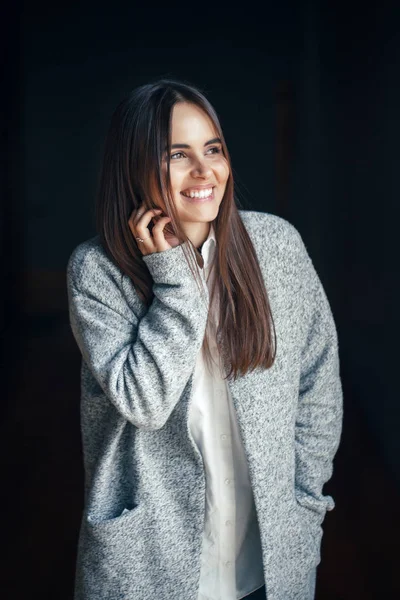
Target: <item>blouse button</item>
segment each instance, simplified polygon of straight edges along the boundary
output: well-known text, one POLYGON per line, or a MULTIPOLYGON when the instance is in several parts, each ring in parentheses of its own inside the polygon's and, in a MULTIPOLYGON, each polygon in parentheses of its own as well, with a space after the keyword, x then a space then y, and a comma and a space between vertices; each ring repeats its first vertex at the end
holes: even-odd
POLYGON ((227 439, 227 435, 226 434, 222 434, 221 437, 222 440, 226 440, 227 439))
POLYGON ((231 480, 229 479, 225 479, 225 483, 228 484, 230 484, 231 480))

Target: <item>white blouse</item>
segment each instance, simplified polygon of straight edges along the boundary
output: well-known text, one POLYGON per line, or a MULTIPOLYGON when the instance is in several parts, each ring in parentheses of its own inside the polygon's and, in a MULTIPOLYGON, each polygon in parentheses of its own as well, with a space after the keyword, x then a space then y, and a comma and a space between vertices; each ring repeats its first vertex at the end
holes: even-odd
MULTIPOLYGON (((229 389, 218 366, 219 360, 215 337, 216 325, 216 314, 214 310, 214 323, 210 326, 213 361, 211 374, 203 357, 202 350, 198 353, 193 382, 194 390, 189 413, 189 423, 192 435, 203 458, 206 480, 205 528, 203 534, 200 583, 198 600, 239 600, 264 585, 264 577, 260 536, 246 458, 229 389)), ((212 223, 209 235, 201 250, 204 261, 204 272, 210 290, 213 273, 209 277, 209 268, 216 245, 215 231, 212 223)), ((217 298, 214 306, 218 306, 217 298)))

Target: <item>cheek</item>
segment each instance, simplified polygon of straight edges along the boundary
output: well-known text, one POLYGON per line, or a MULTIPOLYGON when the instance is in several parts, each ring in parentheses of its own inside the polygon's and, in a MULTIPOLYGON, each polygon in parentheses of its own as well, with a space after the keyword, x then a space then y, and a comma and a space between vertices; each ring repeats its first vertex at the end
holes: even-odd
POLYGON ((228 163, 225 159, 221 159, 221 160, 215 167, 218 174, 219 180, 222 182, 226 182, 229 176, 229 168, 228 163))
POLYGON ((182 188, 183 176, 178 172, 173 172, 172 169, 170 175, 171 181, 171 185, 172 189, 174 192, 179 194, 182 188))

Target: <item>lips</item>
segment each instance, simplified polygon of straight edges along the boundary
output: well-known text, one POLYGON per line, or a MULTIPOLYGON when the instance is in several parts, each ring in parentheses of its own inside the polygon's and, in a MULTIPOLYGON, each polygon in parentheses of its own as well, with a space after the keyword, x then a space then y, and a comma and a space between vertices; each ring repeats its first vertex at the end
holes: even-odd
POLYGON ((215 184, 210 184, 205 184, 196 186, 192 186, 183 190, 182 191, 181 193, 193 191, 197 191, 207 189, 214 188, 215 186, 215 184))
POLYGON ((200 186, 188 188, 180 193, 186 197, 191 198, 205 198, 210 196, 213 194, 213 190, 215 186, 209 185, 207 186, 200 186))
POLYGON ((191 203, 206 203, 214 200, 214 193, 212 190, 211 194, 201 194, 197 193, 196 195, 192 192, 191 196, 186 195, 181 192, 182 197, 188 202, 191 203))

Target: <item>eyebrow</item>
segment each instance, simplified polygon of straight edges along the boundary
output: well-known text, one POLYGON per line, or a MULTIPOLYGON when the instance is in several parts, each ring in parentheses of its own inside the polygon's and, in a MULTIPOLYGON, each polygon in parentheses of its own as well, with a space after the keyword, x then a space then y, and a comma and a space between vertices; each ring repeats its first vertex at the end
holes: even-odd
MULTIPOLYGON (((191 147, 190 145, 181 143, 179 143, 171 145, 171 149, 181 148, 185 148, 190 149, 191 147)), ((204 145, 204 147, 216 143, 222 143, 221 139, 217 137, 207 141, 204 145)))

